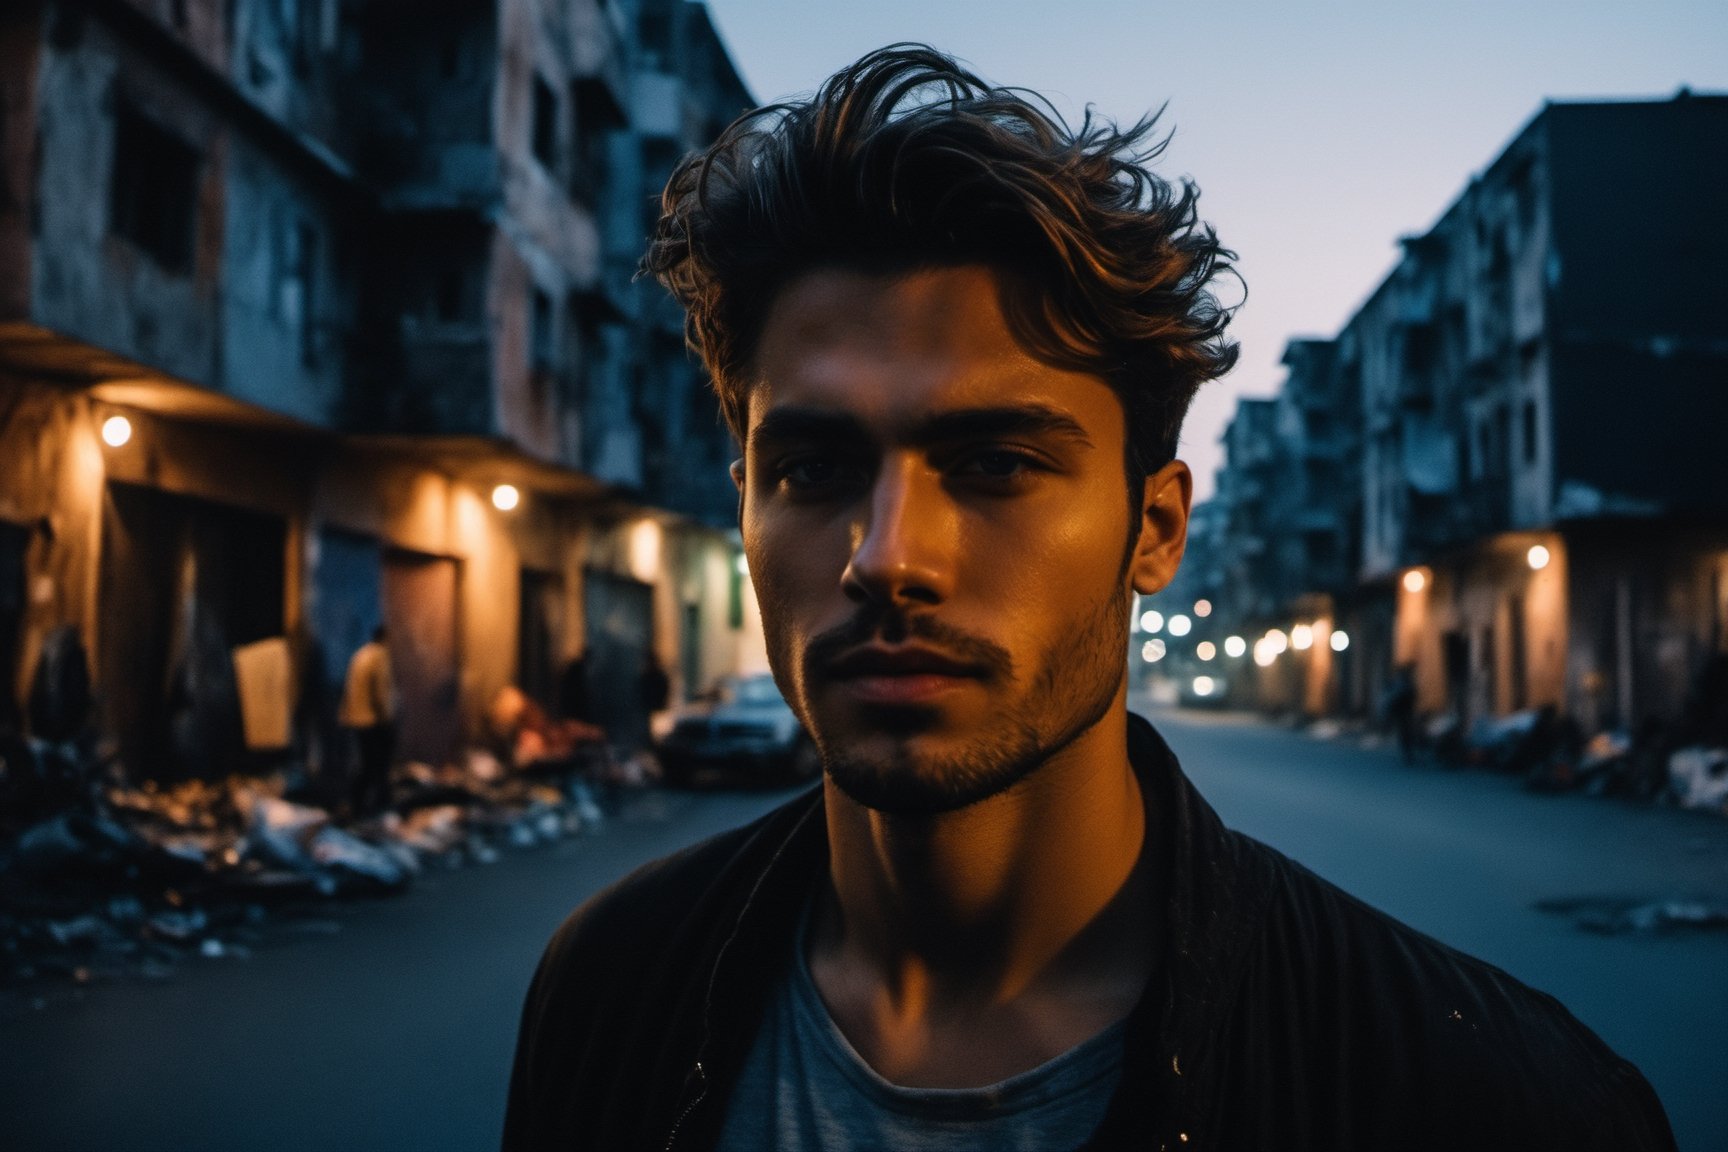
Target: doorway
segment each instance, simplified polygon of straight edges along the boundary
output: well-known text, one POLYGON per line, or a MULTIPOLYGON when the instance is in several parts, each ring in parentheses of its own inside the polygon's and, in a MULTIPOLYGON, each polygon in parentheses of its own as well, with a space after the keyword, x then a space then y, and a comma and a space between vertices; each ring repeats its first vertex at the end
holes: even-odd
POLYGON ((557 687, 564 632, 564 584, 556 574, 524 568, 520 571, 517 662, 517 684, 521 690, 551 715, 557 711, 557 687))
POLYGON ((459 567, 456 559, 387 547, 381 565, 381 603, 400 706, 397 753, 400 758, 443 764, 455 755, 462 733, 460 698, 458 619, 459 567))
POLYGON ((649 739, 649 715, 641 689, 641 680, 652 645, 652 585, 594 570, 588 570, 583 580, 590 698, 594 721, 605 729, 612 744, 627 747, 644 747, 649 739))
POLYGON ((153 779, 212 778, 241 768, 244 746, 232 648, 283 633, 287 525, 282 517, 117 481, 109 483, 104 505, 99 580, 100 625, 98 675, 106 725, 118 739, 123 759, 133 776, 153 779))

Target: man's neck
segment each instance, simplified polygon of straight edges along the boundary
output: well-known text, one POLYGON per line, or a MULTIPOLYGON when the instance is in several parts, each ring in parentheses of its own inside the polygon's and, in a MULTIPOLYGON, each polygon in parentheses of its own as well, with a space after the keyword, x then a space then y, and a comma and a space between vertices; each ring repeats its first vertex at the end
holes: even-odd
POLYGON ((892 816, 866 809, 830 785, 826 794, 832 888, 821 907, 809 946, 813 976, 838 1025, 876 1070, 897 1083, 952 1087, 993 1082, 1051 1059, 1129 1012, 1151 972, 1154 936, 1144 802, 1126 752, 1126 710, 1119 701, 1106 717, 1008 792, 955 812, 921 817, 892 816))

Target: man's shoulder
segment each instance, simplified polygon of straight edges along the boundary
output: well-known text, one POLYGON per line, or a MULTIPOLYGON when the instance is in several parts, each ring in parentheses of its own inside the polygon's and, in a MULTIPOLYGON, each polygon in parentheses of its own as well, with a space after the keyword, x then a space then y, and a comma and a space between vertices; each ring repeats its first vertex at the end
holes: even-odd
MULTIPOLYGON (((711 972, 737 932, 745 909, 762 907, 756 895, 778 860, 796 844, 808 849, 811 816, 821 823, 817 795, 805 794, 752 822, 645 865, 591 897, 566 917, 546 947, 523 1006, 504 1142, 509 1147, 545 1147, 590 1142, 595 1146, 638 1146, 673 1109, 690 1061, 695 1057, 709 1012, 711 972)), ((789 871, 805 871, 799 859, 789 871)))
POLYGON ((751 887, 816 805, 807 793, 742 826, 719 833, 643 865, 590 897, 567 916, 548 943, 541 967, 541 977, 576 968, 591 980, 602 968, 640 976, 644 962, 665 956, 667 948, 684 948, 723 929, 748 899, 751 887))
POLYGON ((1640 1073, 1554 998, 1487 962, 1450 947, 1342 890, 1274 850, 1245 836, 1238 840, 1245 852, 1260 857, 1273 878, 1236 1010, 1303 1044, 1303 1071, 1319 1085, 1346 1076, 1362 1099, 1378 1093, 1390 1101, 1426 1101, 1448 1123, 1488 1132, 1498 1123, 1502 1136, 1524 1124, 1547 1136, 1541 1146, 1558 1146, 1569 1131, 1594 1148, 1616 1133, 1649 1135, 1624 1146, 1665 1146, 1666 1123, 1653 1092, 1640 1073))

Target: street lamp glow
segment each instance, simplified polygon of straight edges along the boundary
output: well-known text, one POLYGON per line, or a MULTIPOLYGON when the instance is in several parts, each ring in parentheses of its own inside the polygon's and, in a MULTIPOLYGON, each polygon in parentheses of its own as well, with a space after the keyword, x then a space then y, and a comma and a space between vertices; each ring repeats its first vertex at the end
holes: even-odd
POLYGON ((1155 663, 1162 659, 1166 652, 1166 646, 1164 641, 1159 639, 1152 639, 1143 643, 1141 651, 1142 659, 1148 663, 1155 663))
POLYGON ((1155 633, 1161 630, 1164 625, 1164 618, 1161 613, 1155 610, 1148 610, 1140 616, 1140 625, 1142 632, 1155 633))
POLYGON ((1216 655, 1216 647, 1211 641, 1202 641, 1197 645, 1196 652, 1197 657, 1203 661, 1211 661, 1216 655))
POLYGON ((1333 651, 1337 652, 1341 652, 1347 649, 1349 645, 1349 637, 1343 630, 1336 630, 1331 633, 1330 640, 1330 646, 1333 651))
POLYGON ((520 491, 512 484, 499 484, 494 487, 491 494, 491 502, 496 509, 507 512, 513 510, 519 506, 521 498, 520 491))
POLYGON ((1179 637, 1187 635, 1192 630, 1192 621, 1184 614, 1175 614, 1170 617, 1168 623, 1169 632, 1172 636, 1179 637))
POLYGON ((1405 573, 1402 583, 1405 590, 1413 594, 1421 592, 1426 585, 1426 577, 1420 569, 1412 569, 1405 573))
POLYGON ((1194 605, 1193 611, 1195 616, 1199 618, 1205 618, 1210 616, 1213 607, 1210 601, 1206 599, 1199 599, 1194 605))
POLYGON ((1290 634, 1290 645, 1297 650, 1306 650, 1313 645, 1314 638, 1311 626, 1304 624, 1297 624, 1292 627, 1290 634))
POLYGON ((1226 638, 1224 642, 1224 650, 1227 656, 1234 658, 1238 658, 1245 654, 1247 647, 1246 641, 1240 636, 1233 635, 1226 638))
POLYGON ((1195 695, 1201 697, 1209 697, 1214 691, 1216 686, 1214 680, 1208 676, 1201 675, 1194 678, 1192 682, 1192 689, 1195 695))
POLYGON ((132 434, 132 427, 128 418, 122 415, 113 415, 104 421, 101 428, 101 437, 111 447, 119 448, 129 442, 132 434))
POLYGON ((1549 549, 1539 543, 1529 549, 1526 556, 1527 564, 1531 570, 1540 570, 1546 567, 1550 561, 1551 555, 1549 549))

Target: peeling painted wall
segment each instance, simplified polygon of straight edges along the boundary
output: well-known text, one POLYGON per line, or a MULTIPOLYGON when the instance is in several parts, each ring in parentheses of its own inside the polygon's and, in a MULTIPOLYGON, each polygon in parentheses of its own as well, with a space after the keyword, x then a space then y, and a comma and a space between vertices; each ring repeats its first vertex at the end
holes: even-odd
POLYGON ((25 560, 25 606, 15 683, 25 692, 45 635, 54 628, 69 623, 80 628, 88 645, 94 629, 101 497, 106 467, 89 398, 54 388, 33 387, 12 382, 0 391, 0 519, 26 528, 30 534, 25 560))

